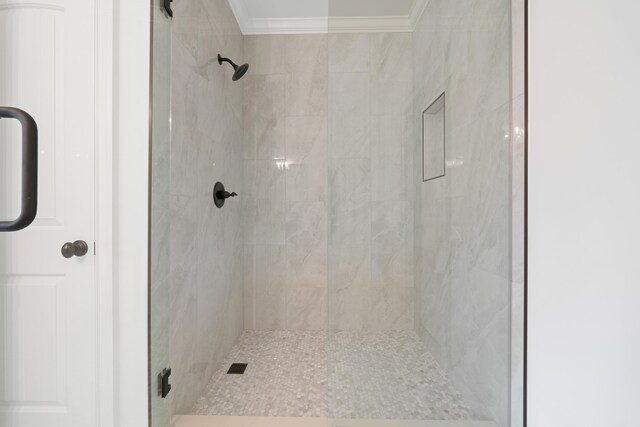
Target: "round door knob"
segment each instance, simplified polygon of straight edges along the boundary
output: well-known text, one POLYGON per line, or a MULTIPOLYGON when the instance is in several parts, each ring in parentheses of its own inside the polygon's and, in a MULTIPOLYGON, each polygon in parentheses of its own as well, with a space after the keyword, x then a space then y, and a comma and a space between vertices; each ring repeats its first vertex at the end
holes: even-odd
POLYGON ((81 257, 86 255, 88 252, 88 245, 85 241, 79 240, 72 243, 68 242, 63 245, 61 251, 62 255, 66 258, 71 258, 75 256, 81 257))

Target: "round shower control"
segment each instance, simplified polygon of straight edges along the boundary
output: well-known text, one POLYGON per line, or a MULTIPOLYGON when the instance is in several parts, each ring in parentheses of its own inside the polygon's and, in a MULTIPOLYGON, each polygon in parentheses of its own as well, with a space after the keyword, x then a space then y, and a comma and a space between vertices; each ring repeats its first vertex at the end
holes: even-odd
POLYGON ((238 194, 234 192, 230 192, 226 191, 224 186, 221 182, 217 182, 214 187, 213 196, 216 207, 221 208, 224 206, 226 199, 238 196, 238 194))

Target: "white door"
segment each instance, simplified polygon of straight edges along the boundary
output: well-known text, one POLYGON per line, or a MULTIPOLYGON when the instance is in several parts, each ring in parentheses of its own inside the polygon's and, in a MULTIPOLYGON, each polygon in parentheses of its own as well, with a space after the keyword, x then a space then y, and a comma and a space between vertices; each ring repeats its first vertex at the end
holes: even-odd
MULTIPOLYGON (((97 308, 94 251, 94 211, 95 15, 95 0, 0 0, 0 106, 19 108, 29 113, 37 122, 39 136, 38 159, 38 212, 35 221, 25 230, 14 232, 0 232, 0 427, 92 427, 97 425, 97 308), (61 250, 64 242, 86 241, 90 249, 85 256, 62 257, 61 250)), ((0 221, 10 221, 20 213, 21 177, 21 129, 18 121, 4 118, 0 120, 0 221)))

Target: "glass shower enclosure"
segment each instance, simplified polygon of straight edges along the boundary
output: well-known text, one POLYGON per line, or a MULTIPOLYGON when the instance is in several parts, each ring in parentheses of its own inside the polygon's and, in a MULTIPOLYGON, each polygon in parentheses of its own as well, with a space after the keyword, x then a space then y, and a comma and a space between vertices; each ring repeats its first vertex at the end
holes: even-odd
POLYGON ((346 427, 368 419, 385 425, 429 425, 442 420, 502 427, 522 425, 517 411, 523 387, 512 375, 512 332, 523 327, 512 323, 513 273, 513 190, 512 1, 418 0, 405 20, 385 21, 379 16, 354 20, 355 2, 332 0, 314 9, 324 28, 307 34, 283 34, 267 26, 257 33, 243 34, 232 10, 234 2, 194 0, 173 3, 172 20, 162 0, 154 1, 153 86, 150 302, 150 414, 153 427, 169 426, 171 417, 184 427, 194 414, 209 423, 250 421, 250 417, 283 417, 346 427), (238 194, 218 209, 213 198, 217 181, 238 194), (230 65, 218 62, 218 53, 250 68, 239 80, 230 65), (226 374, 231 362, 248 363, 243 375, 226 374))

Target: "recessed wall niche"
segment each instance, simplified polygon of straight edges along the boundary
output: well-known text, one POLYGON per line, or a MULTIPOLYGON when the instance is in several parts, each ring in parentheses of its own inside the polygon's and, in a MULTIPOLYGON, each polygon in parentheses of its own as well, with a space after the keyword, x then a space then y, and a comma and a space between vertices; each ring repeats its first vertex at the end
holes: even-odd
POLYGON ((445 93, 443 93, 422 113, 423 141, 423 182, 434 180, 445 176, 445 93))

